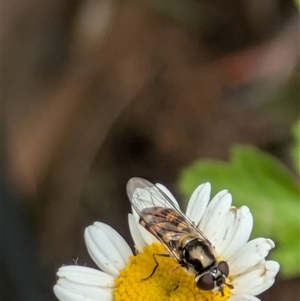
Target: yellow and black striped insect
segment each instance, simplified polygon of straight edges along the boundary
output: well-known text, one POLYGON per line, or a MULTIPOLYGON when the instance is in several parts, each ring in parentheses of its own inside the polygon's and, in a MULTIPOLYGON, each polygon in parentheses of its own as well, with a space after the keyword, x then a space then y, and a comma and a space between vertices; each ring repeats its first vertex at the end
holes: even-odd
MULTIPOLYGON (((198 288, 204 290, 212 290, 217 289, 223 294, 223 290, 226 285, 232 288, 233 287, 225 282, 229 274, 229 267, 226 261, 217 262, 212 245, 205 235, 198 229, 192 221, 180 211, 178 205, 174 203, 164 190, 160 184, 154 184, 142 178, 131 178, 127 185, 127 193, 133 208, 140 217, 139 222, 142 226, 157 238, 169 253, 162 256, 170 256, 182 267, 191 274, 195 275, 195 283, 198 288)), ((152 273, 147 279, 153 275, 158 267, 158 263, 154 253, 154 258, 156 265, 152 273)))

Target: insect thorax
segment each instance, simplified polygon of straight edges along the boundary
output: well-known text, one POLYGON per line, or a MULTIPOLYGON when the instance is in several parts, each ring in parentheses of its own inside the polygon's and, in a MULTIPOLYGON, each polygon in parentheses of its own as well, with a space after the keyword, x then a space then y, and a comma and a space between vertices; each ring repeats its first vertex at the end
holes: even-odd
POLYGON ((209 270, 216 265, 216 260, 209 247, 207 244, 198 238, 187 238, 182 241, 182 256, 183 266, 190 272, 196 275, 204 272, 209 270))

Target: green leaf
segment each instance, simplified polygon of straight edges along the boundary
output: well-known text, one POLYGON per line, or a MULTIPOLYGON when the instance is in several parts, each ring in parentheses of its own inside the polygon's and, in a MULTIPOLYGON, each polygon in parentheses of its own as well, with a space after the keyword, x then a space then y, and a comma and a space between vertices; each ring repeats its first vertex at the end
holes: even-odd
POLYGON ((296 171, 300 174, 300 120, 298 120, 294 125, 292 129, 293 136, 294 138, 294 145, 293 145, 291 150, 291 154, 296 171))
POLYGON ((279 161, 275 158, 252 147, 238 146, 233 148, 231 159, 229 163, 220 161, 206 160, 199 160, 183 171, 179 183, 179 189, 186 197, 190 196, 193 191, 199 184, 209 181, 212 185, 213 195, 222 189, 227 189, 232 193, 234 205, 238 207, 245 205, 249 207, 254 217, 254 226, 252 237, 269 237, 273 239, 277 245, 275 249, 271 254, 271 258, 280 262, 282 275, 286 277, 298 276, 300 272, 299 262, 299 188, 291 172, 279 161))

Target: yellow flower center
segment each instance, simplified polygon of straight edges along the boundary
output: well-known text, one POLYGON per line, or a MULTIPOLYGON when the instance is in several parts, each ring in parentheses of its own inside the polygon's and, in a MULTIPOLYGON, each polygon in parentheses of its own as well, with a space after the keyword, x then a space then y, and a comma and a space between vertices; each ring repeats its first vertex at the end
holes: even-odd
POLYGON ((114 301, 226 301, 231 295, 230 289, 227 287, 224 288, 224 297, 220 292, 214 291, 204 291, 199 289, 195 285, 194 277, 187 274, 183 268, 174 269, 177 264, 173 258, 169 257, 156 256, 159 265, 154 274, 149 278, 145 280, 153 271, 156 264, 152 254, 167 254, 165 249, 160 243, 156 243, 146 247, 145 246, 143 251, 137 255, 130 258, 130 263, 124 269, 120 271, 119 277, 115 279, 116 287, 114 291, 114 301))

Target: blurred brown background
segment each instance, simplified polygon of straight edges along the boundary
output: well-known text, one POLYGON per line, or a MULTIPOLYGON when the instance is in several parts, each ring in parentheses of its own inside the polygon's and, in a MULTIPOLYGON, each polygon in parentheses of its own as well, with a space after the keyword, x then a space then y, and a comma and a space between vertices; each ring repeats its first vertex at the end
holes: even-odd
MULTIPOLYGON (((87 254, 83 240, 83 229, 97 219, 108 223, 120 232, 130 243, 126 212, 130 210, 125 191, 126 181, 133 176, 139 176, 166 184, 176 195, 176 182, 181 169, 197 158, 220 158, 226 160, 231 146, 235 143, 252 144, 278 157, 289 165, 288 148, 291 140, 290 127, 299 114, 299 23, 297 10, 291 0, 240 1, 170 0, 104 0, 56 1, 19 0, 3 3, 2 38, 2 62, 3 136, 2 227, 1 270, 5 300, 41 300, 55 300, 52 290, 57 268, 79 257, 79 264, 93 265, 87 254)), ((261 297, 262 300, 296 300, 299 293, 299 279, 280 281, 261 297)))

